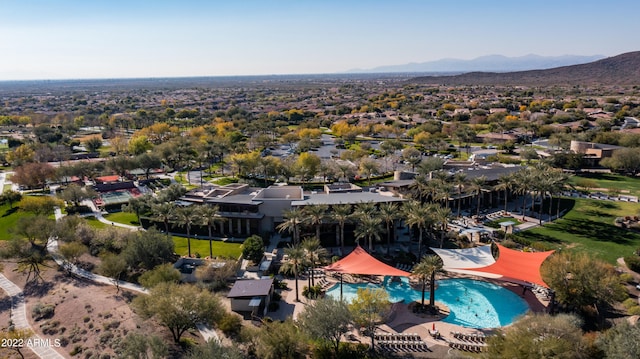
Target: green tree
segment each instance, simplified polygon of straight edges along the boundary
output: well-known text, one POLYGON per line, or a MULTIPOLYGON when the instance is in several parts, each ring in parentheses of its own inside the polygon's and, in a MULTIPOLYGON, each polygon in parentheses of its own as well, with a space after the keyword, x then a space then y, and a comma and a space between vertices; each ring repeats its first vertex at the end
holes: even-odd
POLYGON ((433 255, 425 255, 421 260, 413 269, 411 275, 419 279, 422 285, 422 297, 421 304, 424 308, 426 282, 429 281, 430 289, 429 305, 432 310, 435 310, 435 275, 443 272, 443 263, 439 256, 433 255))
POLYGON ((290 245, 284 250, 285 254, 288 258, 282 265, 280 271, 285 273, 289 272, 294 274, 295 284, 296 302, 299 302, 299 285, 298 280, 300 267, 304 265, 306 257, 304 249, 298 244, 293 246, 290 245))
POLYGON ((327 210, 328 210, 328 206, 323 204, 316 205, 311 205, 304 207, 303 212, 305 216, 305 222, 313 226, 315 226, 316 236, 317 239, 320 240, 320 232, 323 221, 325 219, 327 210))
POLYGON ((18 205, 18 206, 22 211, 34 213, 34 214, 47 216, 53 213, 55 207, 61 205, 61 201, 53 197, 47 196, 23 196, 18 205))
POLYGON ((563 252, 555 254, 546 260, 541 269, 541 273, 545 281, 555 292, 555 298, 570 309, 588 313, 593 311, 588 308, 592 308, 599 314, 599 307, 612 305, 616 302, 624 299, 625 291, 615 270, 611 265, 594 258, 583 252, 563 252))
POLYGON ((10 352, 12 351, 16 353, 23 359, 26 358, 22 352, 24 349, 25 345, 11 345, 11 343, 24 343, 35 334, 33 332, 31 329, 21 329, 11 328, 8 330, 0 332, 0 343, 3 343, 2 347, 0 347, 0 354, 2 354, 5 350, 10 352))
POLYGON ((264 323, 263 329, 259 331, 258 357, 266 359, 292 359, 305 358, 307 351, 306 339, 301 331, 289 317, 283 322, 276 321, 264 323))
POLYGON ((530 359, 557 358, 591 358, 593 350, 584 340, 581 328, 582 322, 577 316, 566 314, 552 316, 545 314, 538 314, 525 317, 507 328, 499 330, 498 334, 489 337, 487 351, 484 355, 488 358, 526 358, 530 359))
POLYGON ((157 266, 151 270, 147 271, 140 276, 139 279, 140 284, 146 288, 152 288, 161 283, 177 283, 181 280, 181 275, 179 271, 170 263, 162 264, 157 266))
POLYGON ((120 287, 120 279, 122 275, 126 273, 127 269, 127 263, 124 258, 115 254, 111 253, 106 253, 101 258, 101 262, 99 266, 98 271, 103 275, 110 278, 113 282, 115 286, 118 294, 120 287))
POLYGON ((146 179, 149 179, 151 170, 158 169, 162 167, 162 163, 161 159, 158 155, 151 153, 143 153, 134 158, 134 161, 137 165, 139 167, 145 171, 145 175, 146 179))
POLYGON ((22 198, 22 194, 19 192, 11 190, 8 190, 3 192, 0 196, 0 202, 4 203, 7 202, 9 203, 11 209, 13 209, 13 204, 16 202, 20 201, 22 198))
POLYGON ((152 204, 151 209, 152 214, 151 218, 156 221, 160 221, 164 224, 166 236, 168 237, 170 236, 169 227, 169 222, 174 218, 176 210, 176 205, 171 202, 163 202, 165 203, 152 204))
POLYGON ((93 189, 89 188, 82 187, 74 183, 70 183, 64 190, 59 193, 59 197, 63 200, 70 202, 77 208, 81 202, 86 199, 90 199, 96 197, 97 193, 93 189))
POLYGON ((640 325, 637 323, 633 325, 626 320, 618 323, 608 330, 598 336, 596 344, 604 353, 606 358, 617 359, 631 359, 640 357, 640 325))
POLYGON ((84 141, 84 144, 88 152, 93 153, 98 151, 102 145, 102 140, 101 138, 97 136, 93 136, 84 141))
POLYGON ((373 251, 373 244, 374 238, 377 242, 381 240, 380 234, 381 230, 381 219, 374 214, 370 214, 360 217, 359 223, 354 232, 356 240, 364 239, 368 240, 369 253, 373 251))
POLYGON ((119 359, 158 359, 167 358, 169 354, 168 348, 161 338, 155 335, 149 336, 142 334, 129 332, 123 339, 119 347, 116 351, 119 359))
POLYGON ((399 207, 397 203, 390 202, 380 204, 379 209, 379 215, 380 219, 384 222, 386 228, 385 232, 387 241, 387 254, 390 254, 392 229, 394 228, 395 221, 399 218, 399 207))
MULTIPOLYGON (((78 262, 79 257, 88 252, 88 248, 81 243, 77 242, 71 242, 67 243, 60 244, 59 248, 59 252, 66 260, 65 264, 70 263, 76 265, 78 262)), ((69 266, 67 269, 68 270, 72 269, 69 266)))
POLYGON ((237 347, 233 346, 224 346, 216 340, 209 340, 204 344, 193 347, 190 351, 186 356, 186 359, 209 359, 213 358, 234 359, 242 359, 246 357, 237 347))
POLYGON ((349 310, 352 314, 355 323, 361 327, 365 328, 367 334, 371 340, 371 349, 374 350, 374 338, 378 325, 384 322, 390 312, 391 306, 389 299, 389 294, 382 288, 373 289, 369 288, 358 288, 356 296, 349 306, 349 310))
POLYGON ((332 219, 338 223, 339 229, 339 244, 342 250, 344 250, 344 229, 346 223, 350 222, 352 209, 350 204, 341 204, 332 206, 332 210, 330 215, 332 219))
POLYGON ((365 158, 360 163, 359 170, 366 176, 367 180, 367 185, 371 187, 371 179, 374 173, 376 173, 379 171, 379 167, 377 162, 373 159, 365 158))
POLYGON ((130 198, 127 204, 122 205, 121 210, 124 212, 135 213, 137 220, 138 225, 141 223, 140 218, 141 214, 148 212, 151 208, 151 196, 147 195, 142 196, 130 198))
POLYGON ((295 207, 290 210, 283 211, 284 222, 280 223, 276 228, 280 233, 286 231, 292 234, 294 244, 298 244, 300 241, 300 226, 303 222, 305 215, 302 210, 297 207, 295 207))
POLYGON ((122 251, 121 257, 126 261, 127 265, 134 269, 145 269, 149 270, 161 264, 174 261, 174 243, 172 239, 165 236, 153 228, 149 230, 137 232, 134 237, 129 240, 122 251))
POLYGON ((191 257, 191 226, 197 223, 197 210, 195 206, 188 206, 178 207, 174 214, 174 219, 179 226, 186 228, 187 241, 188 247, 188 256, 191 257))
POLYGON ((299 315, 298 320, 302 328, 311 338, 327 342, 331 344, 336 358, 338 358, 339 351, 342 335, 348 332, 353 320, 347 304, 343 301, 339 301, 330 297, 326 297, 314 301, 312 304, 305 306, 304 311, 299 315))
POLYGON ((252 235, 245 240, 242 246, 242 254, 244 258, 251 261, 256 264, 260 262, 264 255, 265 248, 263 240, 260 236, 256 235, 252 235))
POLYGON ((136 297, 133 302, 134 307, 144 318, 153 318, 161 324, 169 329, 175 342, 179 343, 182 336, 187 330, 195 329, 198 324, 212 325, 223 314, 224 310, 218 297, 205 290, 192 285, 181 285, 173 283, 161 283, 152 288, 149 295, 136 297))
POLYGON ((213 259, 213 251, 212 246, 213 236, 212 231, 215 227, 217 223, 221 225, 227 220, 219 215, 219 206, 215 205, 203 205, 198 208, 198 216, 200 220, 199 223, 206 226, 208 230, 209 246, 209 257, 213 259))
POLYGON ((321 161, 320 157, 314 154, 308 152, 304 152, 300 154, 296 163, 297 172, 300 174, 303 180, 309 180, 313 178, 318 172, 320 167, 321 161))

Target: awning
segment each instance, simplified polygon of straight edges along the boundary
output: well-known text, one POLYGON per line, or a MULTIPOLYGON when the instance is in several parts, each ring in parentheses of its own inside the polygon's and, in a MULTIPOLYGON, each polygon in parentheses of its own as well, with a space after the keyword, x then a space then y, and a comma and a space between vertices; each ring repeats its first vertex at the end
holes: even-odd
POLYGON ((368 275, 410 276, 410 273, 390 266, 378 260, 369 254, 361 247, 357 246, 351 253, 342 259, 330 265, 324 267, 323 270, 341 273, 368 275))

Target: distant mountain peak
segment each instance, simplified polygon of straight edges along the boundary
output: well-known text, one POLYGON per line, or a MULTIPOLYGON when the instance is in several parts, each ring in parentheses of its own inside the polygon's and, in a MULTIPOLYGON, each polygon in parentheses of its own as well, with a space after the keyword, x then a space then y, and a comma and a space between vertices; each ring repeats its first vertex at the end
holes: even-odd
POLYGON ((488 72, 509 72, 516 71, 537 70, 588 63, 605 58, 603 55, 581 56, 577 55, 545 56, 530 54, 514 57, 509 57, 498 54, 491 54, 482 56, 469 60, 449 58, 426 62, 413 62, 401 65, 396 65, 382 66, 371 69, 356 69, 347 71, 351 73, 374 73, 413 72, 437 72, 462 73, 479 71, 488 72))

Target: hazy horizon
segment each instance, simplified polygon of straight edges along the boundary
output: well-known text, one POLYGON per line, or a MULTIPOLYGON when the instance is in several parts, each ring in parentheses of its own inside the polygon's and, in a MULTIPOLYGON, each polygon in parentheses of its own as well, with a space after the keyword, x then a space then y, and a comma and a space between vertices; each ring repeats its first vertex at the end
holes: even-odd
MULTIPOLYGON (((516 57, 532 54, 543 56, 575 55, 580 56, 613 56, 637 50, 633 21, 619 22, 618 11, 603 11, 603 3, 592 0, 577 3, 544 0, 534 3, 510 3, 506 7, 502 1, 438 1, 402 0, 395 2, 376 0, 365 2, 351 0, 312 2, 288 0, 269 2, 253 0, 238 2, 183 1, 94 1, 0 0, 0 49, 4 55, 0 60, 0 81, 33 80, 125 79, 199 77, 341 74, 351 70, 432 61, 450 58, 467 60, 494 54, 516 57), (595 26, 612 23, 617 26, 595 26)), ((627 0, 614 0, 605 5, 631 14, 640 9, 640 3, 627 0)))

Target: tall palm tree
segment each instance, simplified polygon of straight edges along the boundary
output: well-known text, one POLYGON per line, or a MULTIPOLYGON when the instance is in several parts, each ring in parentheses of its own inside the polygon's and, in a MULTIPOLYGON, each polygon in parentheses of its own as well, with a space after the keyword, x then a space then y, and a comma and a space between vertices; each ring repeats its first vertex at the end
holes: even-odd
POLYGON ((369 252, 373 252, 373 241, 374 239, 378 241, 380 240, 381 224, 381 219, 373 214, 367 214, 369 215, 364 215, 359 218, 359 223, 355 230, 355 236, 357 240, 362 239, 367 239, 368 241, 369 252))
POLYGON ((353 212, 354 216, 358 217, 358 218, 371 215, 372 213, 376 211, 376 206, 374 202, 368 201, 370 202, 360 202, 356 204, 353 212))
POLYGON ((422 299, 421 303, 424 308, 425 293, 426 281, 429 280, 430 286, 430 292, 429 305, 433 310, 435 307, 435 275, 443 272, 443 263, 440 257, 435 255, 428 255, 423 257, 417 265, 412 269, 412 275, 420 280, 422 284, 422 299))
POLYGON ((332 206, 331 218, 338 223, 339 229, 340 227, 339 244, 342 250, 344 250, 344 228, 346 223, 350 222, 352 212, 352 208, 350 204, 341 204, 332 206))
POLYGON ((328 205, 320 204, 315 205, 311 205, 304 207, 303 212, 305 216, 305 222, 315 227, 316 235, 319 241, 320 237, 320 232, 323 221, 325 219, 328 208, 328 205))
POLYGON ((508 207, 508 198, 509 192, 513 189, 516 184, 512 175, 501 175, 498 180, 498 184, 494 188, 495 190, 500 191, 504 191, 504 212, 506 213, 508 210, 507 205, 508 207))
POLYGON ((215 205, 212 206, 208 205, 201 205, 198 209, 199 224, 207 226, 208 231, 210 258, 213 258, 212 247, 212 231, 218 223, 222 224, 226 219, 222 217, 218 214, 219 210, 219 206, 215 205))
POLYGON ((392 229, 395 222, 399 215, 399 207, 396 203, 392 202, 388 202, 386 203, 382 203, 379 207, 379 213, 380 219, 384 222, 386 227, 387 243, 387 254, 391 253, 390 252, 391 238, 392 229))
POLYGON ((307 258, 308 263, 310 264, 311 272, 310 279, 311 277, 310 286, 315 286, 315 275, 313 274, 317 264, 321 262, 323 258, 327 256, 328 254, 327 250, 321 246, 320 240, 317 238, 308 238, 303 240, 301 244, 302 247, 305 251, 307 258))
POLYGON ((290 210, 283 211, 283 216, 285 221, 279 224, 276 228, 280 232, 288 231, 293 237, 294 244, 299 244, 300 240, 299 235, 299 228, 303 221, 304 215, 303 211, 299 207, 295 207, 290 210))
POLYGON ((298 244, 293 246, 289 245, 288 247, 284 249, 285 255, 288 255, 288 260, 281 266, 280 271, 285 272, 292 271, 294 275, 295 279, 295 292, 296 296, 295 301, 299 303, 299 290, 298 279, 300 266, 304 265, 306 255, 304 249, 298 244))
POLYGON ((453 180, 453 185, 455 186, 457 193, 458 200, 457 203, 457 217, 460 217, 461 209, 462 195, 462 191, 467 183, 467 181, 466 174, 462 172, 458 172, 454 175, 453 180))
POLYGON ((484 188, 486 182, 486 178, 485 176, 482 176, 474 178, 470 181, 470 188, 472 192, 477 198, 477 205, 476 216, 478 216, 479 215, 482 196, 482 192, 484 188))
POLYGON ((403 211, 405 218, 405 223, 410 227, 414 226, 418 228, 419 232, 419 237, 418 258, 421 257, 422 253, 423 231, 431 225, 432 221, 431 214, 428 206, 420 202, 412 200, 404 203, 403 211))
POLYGON ((444 237, 446 233, 448 226, 448 221, 451 216, 451 212, 450 208, 436 205, 433 212, 433 217, 436 223, 439 227, 440 233, 440 248, 443 248, 444 237))
POLYGON ((524 220, 526 212, 526 198, 531 188, 531 180, 530 173, 528 169, 529 168, 525 168, 520 170, 514 174, 514 179, 516 184, 515 191, 517 194, 522 196, 522 219, 524 220))
POLYGON ((188 243, 188 256, 191 257, 191 247, 190 243, 191 235, 191 226, 197 223, 197 208, 190 206, 186 206, 182 207, 178 207, 175 212, 175 216, 174 218, 178 225, 186 228, 187 239, 188 243))
POLYGON ((176 205, 172 202, 163 202, 165 203, 154 204, 151 206, 152 218, 154 220, 160 221, 164 223, 165 229, 166 236, 170 236, 169 229, 169 222, 173 219, 176 209, 176 205))

